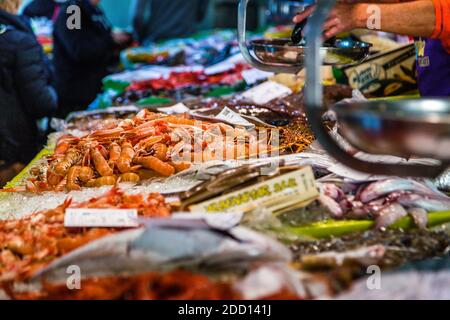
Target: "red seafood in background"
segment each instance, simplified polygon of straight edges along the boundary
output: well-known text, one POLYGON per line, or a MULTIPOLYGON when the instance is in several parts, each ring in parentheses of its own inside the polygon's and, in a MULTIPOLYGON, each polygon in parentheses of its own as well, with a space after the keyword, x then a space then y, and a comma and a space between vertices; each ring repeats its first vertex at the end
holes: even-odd
POLYGON ((213 75, 208 75, 203 71, 173 72, 171 72, 167 78, 162 78, 140 81, 136 81, 126 88, 127 91, 139 91, 152 89, 156 91, 167 90, 173 90, 195 85, 197 86, 220 85, 218 84, 227 85, 231 85, 243 79, 241 72, 244 70, 249 69, 249 66, 242 64, 237 64, 235 67, 228 71, 213 75))
MULTIPOLYGON (((3 285, 11 299, 28 300, 237 300, 244 299, 241 291, 236 286, 242 279, 213 280, 204 275, 182 270, 174 270, 167 272, 154 272, 136 275, 92 278, 82 280, 80 290, 69 290, 66 284, 58 284, 42 283, 42 290, 33 292, 14 292, 10 285, 3 285)), ((296 300, 301 297, 289 288, 281 287, 276 292, 268 293, 263 290, 259 293, 258 300, 296 300)))
POLYGON ((165 202, 164 197, 159 194, 152 193, 147 196, 139 195, 127 195, 115 187, 108 192, 101 196, 82 203, 73 204, 71 200, 66 201, 55 209, 39 212, 18 220, 12 220, 0 221, 0 282, 11 280, 22 280, 27 279, 36 271, 45 266, 57 258, 96 239, 118 231, 120 229, 106 228, 65 228, 64 223, 65 211, 67 207, 76 208, 95 208, 136 209, 140 217, 167 217, 171 215, 171 207, 165 202))
POLYGON ((230 284, 224 282, 212 281, 206 276, 179 270, 166 273, 157 273, 157 272, 140 275, 124 277, 111 277, 88 279, 82 281, 81 290, 69 290, 66 285, 54 285, 43 282, 43 290, 37 292, 15 293, 10 289, 6 287, 8 293, 13 299, 28 300, 231 300, 238 299, 239 295, 235 292, 230 284))

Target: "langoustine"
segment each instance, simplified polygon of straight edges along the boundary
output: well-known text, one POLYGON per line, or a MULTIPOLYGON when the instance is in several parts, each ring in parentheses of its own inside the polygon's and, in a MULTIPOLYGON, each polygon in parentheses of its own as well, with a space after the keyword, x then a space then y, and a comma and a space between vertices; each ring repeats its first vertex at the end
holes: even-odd
MULTIPOLYGON (((93 132, 81 138, 65 136, 59 141, 55 154, 47 158, 48 162, 45 174, 30 178, 20 187, 0 191, 6 192, 29 191, 33 192, 75 190, 79 190, 85 187, 94 187, 113 184, 118 181, 137 182, 141 180, 143 176, 138 179, 132 173, 138 174, 139 170, 144 168, 164 177, 170 176, 189 167, 191 162, 204 162, 217 159, 244 159, 250 157, 252 148, 248 144, 255 143, 262 144, 251 133, 242 128, 236 128, 220 123, 210 123, 182 117, 170 116, 143 110, 132 119, 127 119, 119 123, 117 127, 93 132), (88 172, 86 168, 93 170, 88 172)), ((270 150, 271 141, 267 141, 265 146, 252 149, 265 154, 270 150)))

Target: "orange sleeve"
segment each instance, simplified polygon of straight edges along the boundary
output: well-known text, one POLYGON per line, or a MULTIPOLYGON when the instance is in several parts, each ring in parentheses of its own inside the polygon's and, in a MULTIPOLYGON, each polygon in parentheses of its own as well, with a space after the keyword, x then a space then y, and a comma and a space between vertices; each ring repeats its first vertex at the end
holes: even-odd
POLYGON ((450 0, 433 0, 434 5, 435 9, 435 17, 436 15, 435 27, 433 32, 430 38, 436 38, 441 39, 443 45, 446 51, 450 53, 450 0))

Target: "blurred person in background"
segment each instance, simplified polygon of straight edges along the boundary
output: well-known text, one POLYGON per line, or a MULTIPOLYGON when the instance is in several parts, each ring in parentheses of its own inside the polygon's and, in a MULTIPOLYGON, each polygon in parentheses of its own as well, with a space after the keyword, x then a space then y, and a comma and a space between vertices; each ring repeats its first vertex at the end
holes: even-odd
POLYGON ((18 9, 20 5, 20 0, 0 0, 0 137, 0 186, 8 181, 20 171, 37 153, 45 141, 40 141, 37 124, 37 120, 50 115, 57 109, 57 95, 51 84, 51 73, 46 64, 43 51, 26 20, 16 15, 18 9))
MULTIPOLYGON (((367 28, 368 22, 373 13, 369 6, 376 4, 380 12, 381 22, 380 26, 382 31, 415 37, 416 42, 418 87, 422 96, 449 97, 450 93, 450 0, 375 0, 371 1, 351 0, 339 0, 324 24, 324 38, 330 38, 340 33, 358 28, 367 28)), ((294 22, 299 23, 314 12, 314 7, 310 7, 294 18, 294 22)))
POLYGON ((131 6, 132 10, 132 22, 135 35, 140 44, 147 45, 152 42, 165 39, 185 37, 191 35, 196 31, 195 26, 204 19, 209 4, 209 0, 169 0, 134 0, 131 6))
POLYGON ((67 0, 34 0, 25 7, 22 13, 25 16, 29 18, 37 18, 44 17, 50 20, 55 21, 59 13, 61 5, 67 0))
POLYGON ((57 116, 64 119, 70 112, 86 109, 95 99, 102 87, 102 79, 109 74, 109 68, 118 63, 118 57, 116 50, 125 47, 131 40, 130 34, 122 33, 114 33, 103 12, 99 7, 100 0, 68 0, 62 7, 54 27, 54 62, 56 78, 56 87, 59 98, 59 106, 57 116), (73 4, 79 7, 81 13, 80 17, 81 25, 80 29, 68 28, 67 23, 74 13, 67 13, 67 8, 73 4))

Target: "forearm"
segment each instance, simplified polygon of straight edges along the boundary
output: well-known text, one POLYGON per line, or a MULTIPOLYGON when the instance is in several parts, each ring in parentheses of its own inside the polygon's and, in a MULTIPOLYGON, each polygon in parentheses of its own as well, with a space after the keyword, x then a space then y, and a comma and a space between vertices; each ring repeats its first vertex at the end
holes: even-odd
MULTIPOLYGON (((390 32, 405 35, 414 36, 429 37, 433 33, 435 26, 435 10, 433 2, 429 0, 420 0, 416 1, 393 4, 378 4, 377 6, 380 10, 380 16, 381 20, 380 31, 390 32)), ((367 28, 369 20, 376 18, 375 12, 371 8, 370 6, 374 6, 375 4, 364 3, 355 5, 355 14, 356 26, 359 28, 367 28)))

